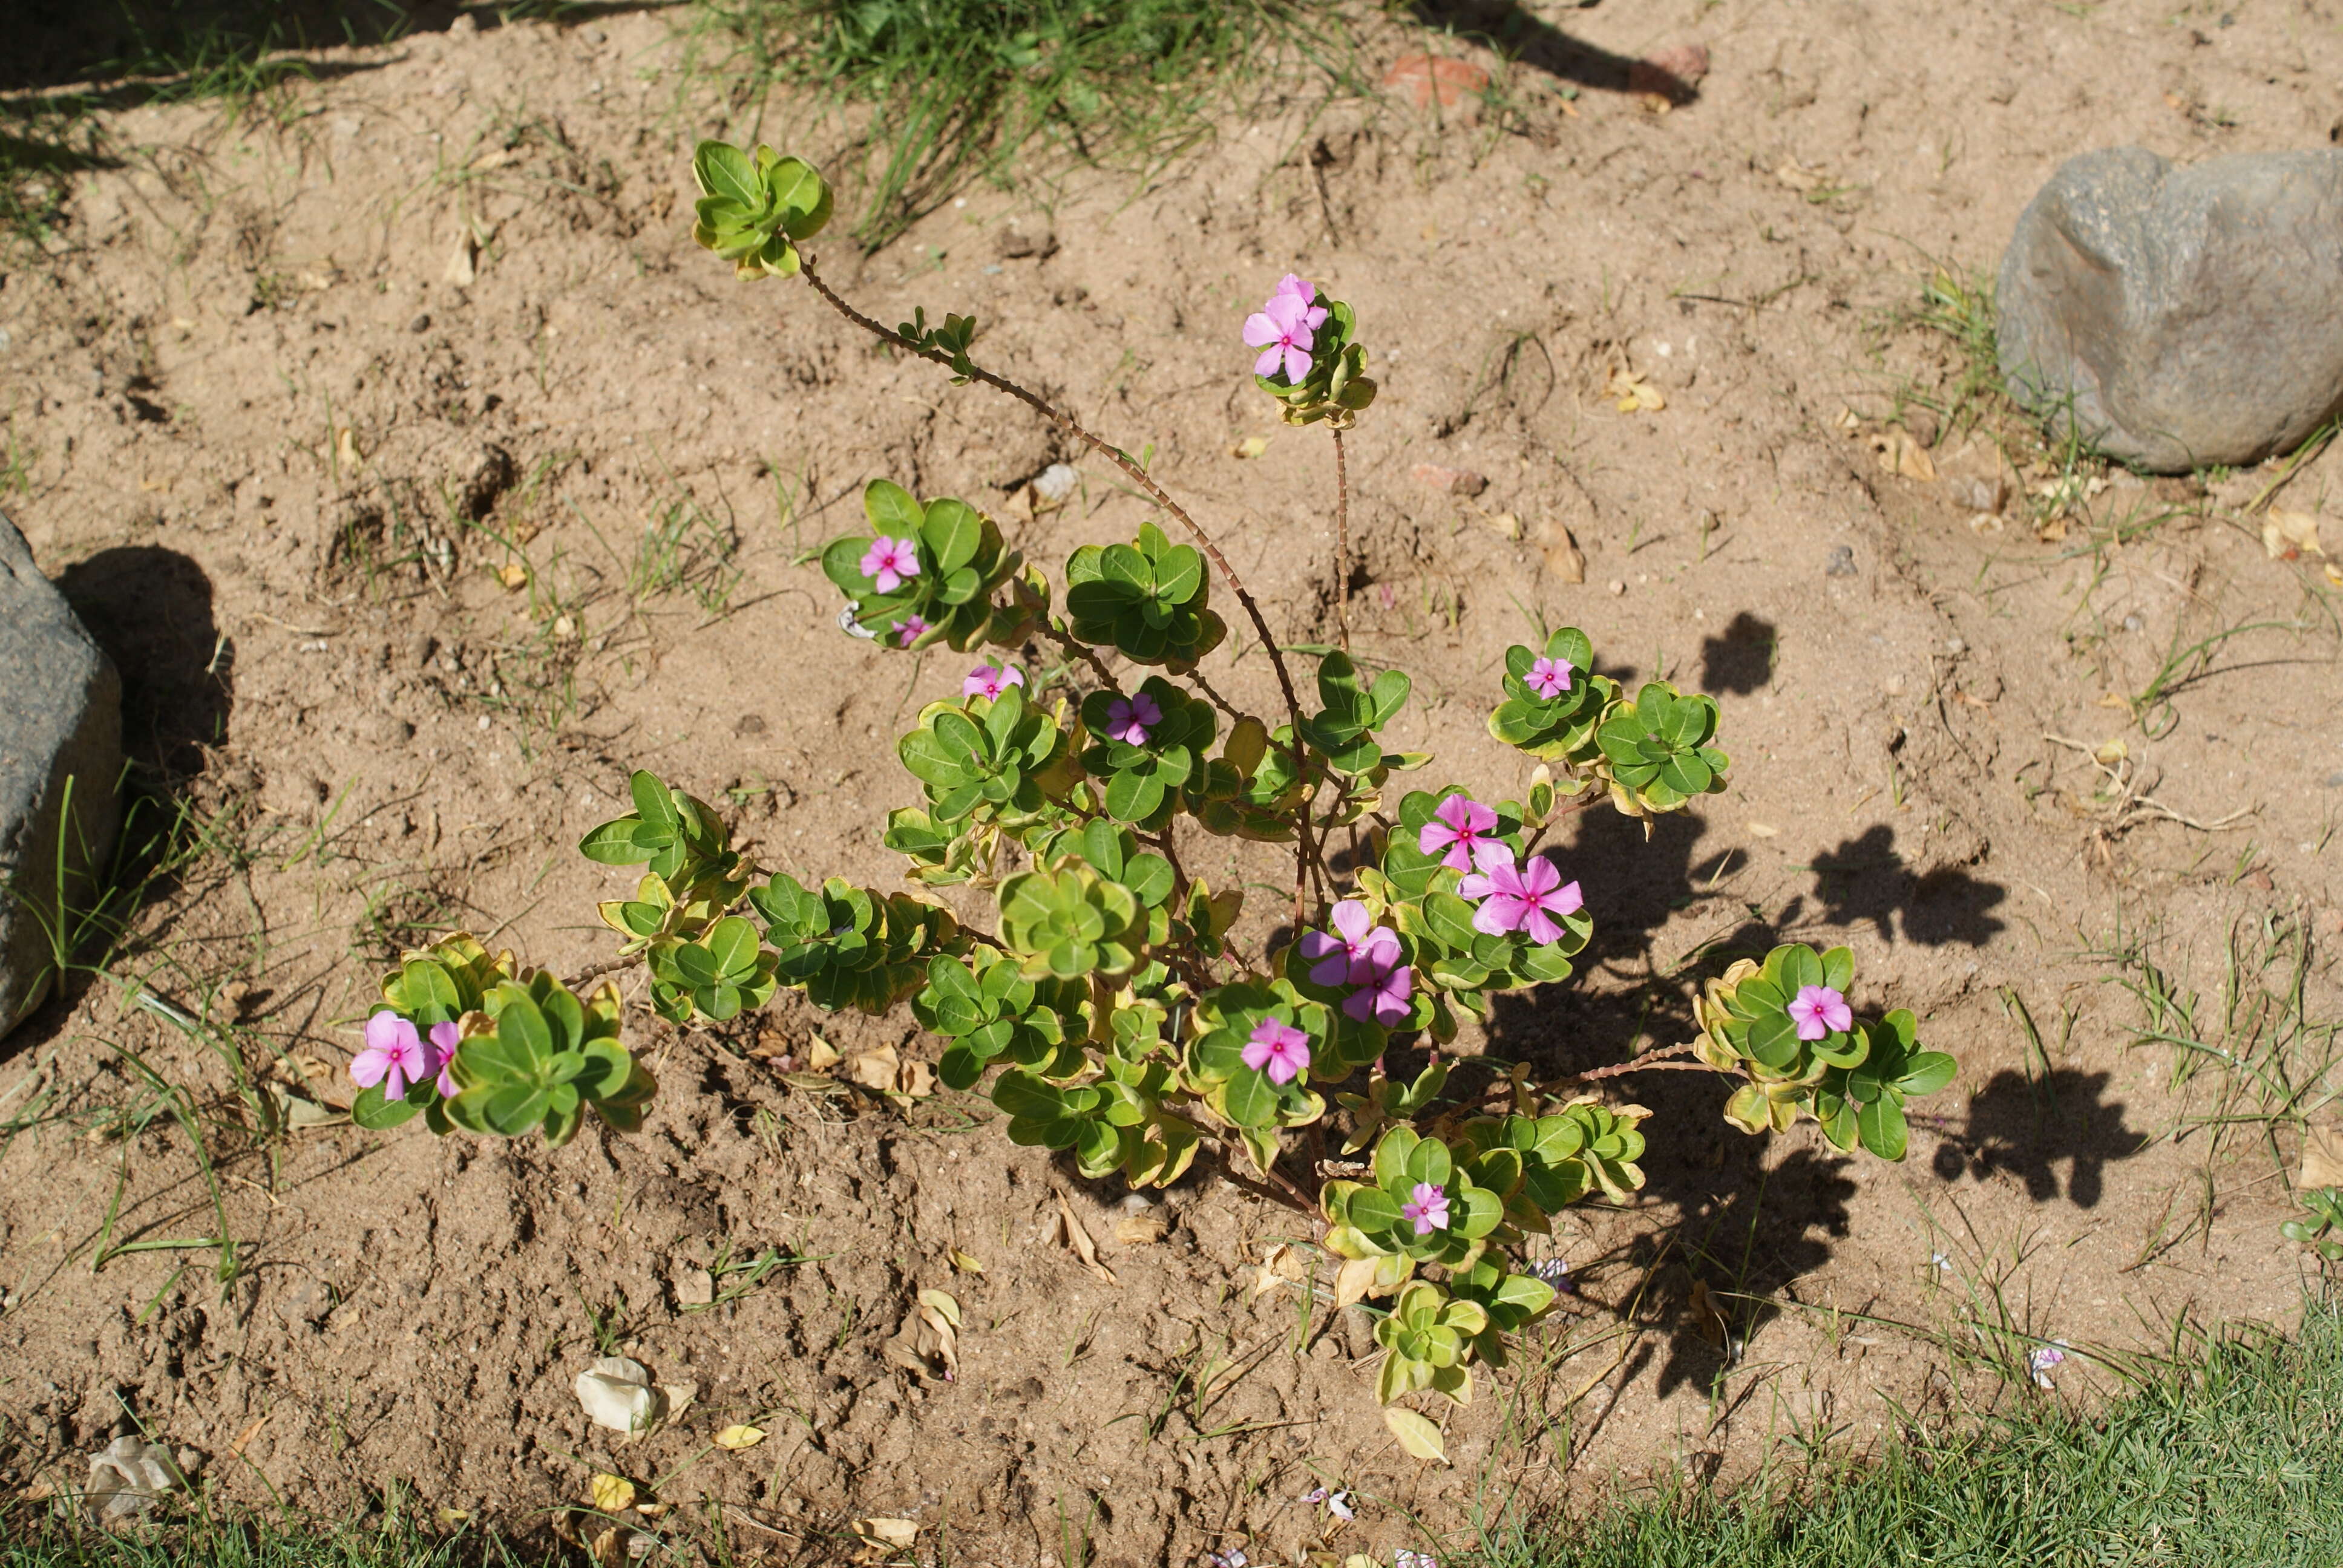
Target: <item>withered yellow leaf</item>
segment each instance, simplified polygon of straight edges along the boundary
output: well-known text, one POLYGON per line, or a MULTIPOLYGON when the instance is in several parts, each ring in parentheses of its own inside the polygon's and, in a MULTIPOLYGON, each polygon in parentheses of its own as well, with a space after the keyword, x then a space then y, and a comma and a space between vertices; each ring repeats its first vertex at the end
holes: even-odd
POLYGON ((1427 1418, 1411 1410, 1394 1406, 1383 1412, 1386 1423, 1402 1448, 1413 1457, 1447 1463, 1443 1436, 1438 1426, 1427 1418))
POLYGON ((636 1488, 630 1481, 613 1474, 598 1473, 592 1476, 589 1485, 589 1500, 594 1509, 606 1513, 619 1513, 632 1506, 636 1497, 636 1488))
POLYGON ((734 1424, 724 1428, 715 1434, 713 1441, 717 1446, 729 1452, 739 1452, 755 1446, 764 1439, 766 1434, 761 1429, 747 1424, 734 1424))

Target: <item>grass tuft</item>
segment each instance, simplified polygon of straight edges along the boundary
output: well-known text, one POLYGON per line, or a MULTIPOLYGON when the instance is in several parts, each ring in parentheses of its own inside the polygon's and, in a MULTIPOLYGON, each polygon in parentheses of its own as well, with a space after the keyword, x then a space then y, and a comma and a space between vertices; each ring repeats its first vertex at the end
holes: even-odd
POLYGON ((1332 5, 1246 0, 702 0, 703 35, 729 39, 728 58, 709 62, 742 104, 772 86, 810 90, 871 110, 858 140, 879 164, 870 198, 853 231, 864 246, 876 250, 975 178, 998 177, 1036 145, 1079 159, 1156 164, 1210 136, 1216 110, 1297 55, 1341 81, 1330 45, 1335 16, 1332 5))
POLYGON ((1485 1568, 1840 1568, 1849 1564, 2029 1568, 2087 1563, 2329 1565, 2343 1557, 2343 1312, 2332 1300, 2308 1307, 2298 1341, 2260 1331, 2201 1341, 2139 1391, 2090 1415, 2048 1399, 2024 1398, 1971 1427, 1940 1436, 1906 1435, 1875 1460, 1785 1485, 1755 1484, 1735 1497, 1680 1489, 1603 1513, 1580 1526, 1517 1525, 1483 1545, 1485 1568))

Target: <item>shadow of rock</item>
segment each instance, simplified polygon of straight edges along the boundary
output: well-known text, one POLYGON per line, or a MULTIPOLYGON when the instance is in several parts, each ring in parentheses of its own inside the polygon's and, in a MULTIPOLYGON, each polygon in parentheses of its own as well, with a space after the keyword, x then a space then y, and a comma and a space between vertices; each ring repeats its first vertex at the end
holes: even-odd
POLYGON ((1999 1171, 2020 1177, 2032 1201, 2044 1203, 2062 1197, 2082 1209, 2095 1208, 2102 1197, 2105 1165, 2139 1154, 2150 1141, 2145 1133, 2125 1126, 2126 1105, 2105 1100, 2111 1074, 2059 1068, 2038 1079, 2007 1069, 1996 1073, 1972 1097, 1963 1130, 1937 1129, 1942 1139, 1932 1160, 1936 1175, 1949 1183, 1968 1173, 1982 1181, 1999 1171), (2063 1191, 2056 1164, 2068 1163, 2063 1191))
POLYGON ((75 0, 12 0, 7 14, 7 47, 0 50, 0 93, 27 93, 71 86, 75 106, 124 107, 156 97, 201 95, 212 82, 232 79, 236 92, 291 77, 313 79, 369 72, 380 62, 303 60, 286 52, 326 47, 391 44, 419 32, 445 32, 463 15, 482 30, 494 29, 514 14, 550 15, 571 25, 618 13, 666 8, 677 0, 568 0, 537 5, 470 6, 458 0, 118 0, 96 6, 75 0))
POLYGON ((1416 0, 1412 9, 1422 24, 1482 45, 1563 81, 1604 91, 1657 93, 1680 104, 1696 97, 1696 85, 1644 62, 1615 54, 1576 38, 1540 18, 1516 0, 1416 0))
POLYGON ((167 787, 203 772, 207 750, 224 740, 233 703, 233 646, 214 622, 212 586, 200 567, 187 556, 156 547, 120 547, 102 551, 65 569, 55 583, 95 639, 115 662, 123 681, 123 740, 125 752, 167 787))
POLYGON ((1956 868, 1941 868, 1916 876, 1895 848, 1895 830, 1881 824, 1815 857, 1812 865, 1824 922, 1844 925, 1869 922, 1882 942, 1896 940, 1898 912, 1903 940, 1929 947, 1955 942, 1978 947, 2005 928, 2005 922, 1986 912, 2008 896, 2003 886, 1976 879, 1956 868))
POLYGON ((1704 638, 1701 648, 1701 690, 1711 695, 1752 693, 1771 682, 1778 634, 1774 624, 1744 611, 1737 614, 1720 635, 1704 638))

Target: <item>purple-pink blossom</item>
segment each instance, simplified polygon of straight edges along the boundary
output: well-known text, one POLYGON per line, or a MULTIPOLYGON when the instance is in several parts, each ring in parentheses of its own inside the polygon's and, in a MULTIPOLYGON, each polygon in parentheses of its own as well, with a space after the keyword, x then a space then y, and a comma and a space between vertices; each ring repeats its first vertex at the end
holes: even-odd
POLYGON ((452 1073, 452 1062, 460 1041, 460 1030, 454 1021, 445 1021, 431 1026, 426 1042, 432 1058, 426 1070, 437 1071, 436 1090, 444 1098, 451 1098, 459 1091, 452 1073))
POLYGON ((1508 862, 1493 864, 1460 880, 1458 895, 1481 901, 1473 918, 1473 928, 1487 934, 1501 935, 1525 930, 1534 942, 1543 945, 1556 940, 1564 932, 1557 918, 1579 911, 1584 905, 1579 882, 1562 884, 1559 869, 1541 856, 1517 867, 1508 862))
POLYGON ((1802 987, 1785 1010, 1795 1023, 1798 1039, 1810 1041, 1824 1039, 1829 1034, 1849 1030, 1853 1021, 1851 1010, 1843 994, 1834 988, 1809 985, 1802 987))
POLYGON ((1360 1022, 1373 1022, 1386 1029, 1398 1027, 1411 1013, 1412 971, 1408 965, 1397 965, 1370 977, 1342 1002, 1342 1011, 1360 1022))
POLYGON ((930 628, 930 624, 920 616, 914 614, 905 618, 898 628, 900 647, 909 648, 920 636, 930 628))
POLYGON ((348 1066, 352 1080, 363 1089, 381 1085, 386 1101, 402 1101, 409 1085, 432 1076, 435 1065, 413 1023, 387 1009, 377 1011, 365 1024, 365 1047, 348 1066))
POLYGON ((1021 671, 1013 667, 981 665, 973 669, 964 678, 962 689, 964 697, 981 696, 997 700, 1009 687, 1022 687, 1025 683, 1021 671))
POLYGON ((1388 928, 1374 925, 1363 901, 1346 899, 1334 905, 1331 912, 1332 933, 1305 932, 1301 939, 1301 956, 1315 962, 1309 977, 1312 983, 1326 987, 1364 983, 1389 972, 1398 963, 1401 954, 1397 936, 1388 928))
POLYGON ((1525 683, 1540 699, 1551 700, 1573 688, 1573 667, 1569 660, 1542 657, 1534 661, 1525 678, 1525 683))
POLYGON ((863 575, 871 578, 880 593, 892 593, 908 578, 920 573, 916 539, 908 536, 899 539, 881 535, 876 538, 861 558, 860 565, 863 575))
POLYGON ((1442 1184, 1417 1182, 1412 1189, 1411 1201, 1400 1206, 1403 1217, 1413 1221, 1415 1234, 1420 1237, 1448 1227, 1450 1221, 1450 1202, 1442 1184))
POLYGON ((1452 869, 1470 871, 1501 850, 1503 859, 1511 859, 1511 849, 1494 836, 1498 819, 1495 810, 1453 792, 1436 806, 1433 819, 1423 824, 1419 833, 1419 849, 1425 854, 1439 854, 1445 849, 1442 864, 1452 869))
POLYGON ((1161 721, 1161 709, 1154 698, 1143 692, 1129 699, 1119 696, 1112 699, 1108 707, 1106 734, 1109 739, 1134 745, 1145 744, 1151 729, 1161 721))
POLYGON ((1298 385, 1309 375, 1315 330, 1326 321, 1328 307, 1315 305, 1316 286, 1289 273, 1259 311, 1247 318, 1242 330, 1245 344, 1262 350, 1254 366, 1257 376, 1275 376, 1282 367, 1289 384, 1298 385))
POLYGON ((1272 1082, 1282 1085, 1291 1082, 1310 1065, 1311 1056, 1308 1035, 1301 1029, 1271 1016, 1257 1023, 1241 1054, 1245 1066, 1265 1072, 1272 1082))

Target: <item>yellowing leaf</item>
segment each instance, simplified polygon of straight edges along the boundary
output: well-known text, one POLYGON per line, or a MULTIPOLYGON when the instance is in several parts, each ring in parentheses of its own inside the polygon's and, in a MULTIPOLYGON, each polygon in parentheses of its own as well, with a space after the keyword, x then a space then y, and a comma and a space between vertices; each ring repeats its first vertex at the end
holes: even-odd
POLYGON ((868 1545, 899 1549, 910 1547, 916 1540, 918 1526, 914 1522, 898 1518, 868 1517, 851 1520, 851 1527, 856 1535, 868 1545))
POLYGON ((755 1446, 762 1441, 767 1434, 760 1429, 748 1424, 736 1424, 724 1428, 715 1434, 713 1441, 717 1446, 729 1452, 739 1452, 755 1446))
POLYGON ((1229 451, 1232 457, 1241 459, 1257 458, 1264 453, 1269 441, 1267 437, 1252 435, 1231 446, 1229 451))
POLYGON ((1413 1411, 1399 1407, 1390 1407, 1383 1412, 1386 1423, 1402 1448, 1413 1457, 1447 1463, 1443 1441, 1439 1427, 1427 1418, 1413 1411))
POLYGON ((1754 837, 1763 839, 1771 839, 1779 836, 1780 829, 1775 825, 1752 819, 1746 823, 1746 829, 1754 837))
POLYGON ((2319 518, 2314 514, 2273 508, 2266 513, 2262 534, 2266 552, 2271 558, 2292 559, 2305 554, 2324 558, 2318 529, 2319 518))
POLYGON ((955 1298, 946 1292, 935 1289, 923 1289, 918 1292, 918 1299, 923 1307, 932 1308, 942 1315, 955 1330, 961 1326, 962 1315, 960 1307, 955 1298))
POLYGON ((1899 428, 1892 428, 1871 437, 1868 441, 1883 469, 1921 482, 1935 482, 1938 476, 1928 452, 1906 432, 1899 428))
POLYGON ((1642 376, 1622 363, 1612 367, 1607 379, 1604 395, 1615 400, 1615 406, 1620 412, 1659 411, 1666 407, 1663 394, 1642 376))
POLYGON ((443 1525, 455 1525, 464 1523, 471 1518, 470 1511, 442 1506, 437 1510, 437 1517, 443 1525))
POLYGON ((984 1266, 981 1261, 973 1256, 956 1248, 951 1248, 949 1252, 950 1261, 954 1270, 960 1272, 980 1275, 984 1272, 984 1266))
POLYGON ((509 562, 497 569, 496 576, 508 590, 517 591, 527 586, 530 577, 526 568, 518 563, 509 562))
POLYGON ((636 1496, 636 1489, 631 1482, 617 1475, 597 1473, 589 1483, 589 1499, 595 1510, 607 1513, 619 1513, 632 1506, 636 1496))
POLYGON ((840 1061, 840 1055, 819 1031, 811 1036, 808 1050, 808 1065, 813 1071, 823 1071, 840 1061))

